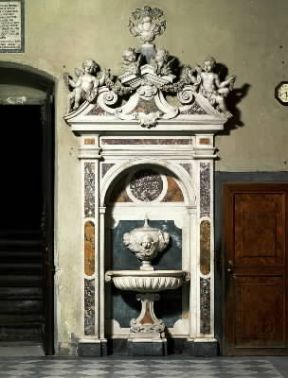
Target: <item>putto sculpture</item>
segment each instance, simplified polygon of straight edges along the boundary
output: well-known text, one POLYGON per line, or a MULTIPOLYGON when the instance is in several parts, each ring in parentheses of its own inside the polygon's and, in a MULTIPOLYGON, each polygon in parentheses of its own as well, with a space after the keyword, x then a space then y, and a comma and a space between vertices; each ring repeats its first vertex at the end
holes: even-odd
POLYGON ((93 114, 111 116, 117 119, 136 121, 141 126, 147 128, 155 127, 158 122, 177 117, 179 120, 189 114, 193 115, 210 114, 226 119, 232 116, 228 109, 226 100, 233 88, 236 76, 220 79, 215 58, 211 57, 204 60, 203 64, 192 67, 188 65, 181 65, 176 57, 171 56, 165 48, 158 48, 152 43, 158 35, 162 34, 166 28, 166 23, 162 10, 145 6, 135 10, 130 17, 129 29, 133 36, 140 38, 143 43, 139 49, 129 47, 122 53, 122 72, 118 75, 112 75, 110 70, 101 71, 99 65, 92 59, 85 60, 82 65, 82 69, 75 69, 76 80, 66 72, 64 76, 70 92, 68 96, 68 113, 75 111, 84 103, 83 107, 90 103, 96 105, 93 114))
POLYGON ((199 91, 202 95, 208 99, 208 101, 220 111, 230 116, 225 103, 225 98, 229 93, 232 89, 236 78, 234 75, 221 82, 218 73, 215 72, 216 60, 212 57, 207 57, 204 61, 202 66, 197 65, 194 70, 189 75, 192 83, 194 84, 196 88, 199 87, 199 91), (192 75, 196 72, 196 76, 192 75))
POLYGON ((63 75, 68 86, 72 87, 72 92, 68 96, 68 111, 76 110, 84 100, 91 102, 96 98, 98 91, 99 87, 104 84, 105 75, 106 74, 102 73, 99 79, 95 76, 99 70, 99 65, 92 59, 86 59, 82 64, 82 69, 75 68, 75 74, 77 78, 75 81, 67 72, 63 75))

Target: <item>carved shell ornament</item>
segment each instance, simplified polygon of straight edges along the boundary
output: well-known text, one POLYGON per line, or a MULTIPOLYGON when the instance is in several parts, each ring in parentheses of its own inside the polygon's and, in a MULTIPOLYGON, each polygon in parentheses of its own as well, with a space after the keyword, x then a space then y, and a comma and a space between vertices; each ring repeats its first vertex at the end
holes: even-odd
POLYGON ((236 77, 232 76, 224 79, 220 78, 215 58, 211 57, 204 58, 202 64, 194 66, 180 64, 178 59, 170 55, 166 49, 156 47, 152 42, 166 30, 166 22, 162 9, 146 6, 134 10, 129 20, 129 29, 132 35, 142 40, 142 45, 137 49, 129 47, 122 54, 121 72, 117 75, 113 74, 110 69, 101 69, 94 59, 89 58, 83 61, 81 69, 75 69, 74 77, 67 72, 64 73, 64 78, 70 92, 67 99, 67 111, 66 120, 70 119, 73 114, 80 114, 89 104, 94 105, 89 113, 101 117, 114 117, 119 120, 136 121, 141 127, 148 128, 155 127, 161 121, 172 119, 177 117, 180 119, 188 115, 213 115, 225 120, 232 116, 226 105, 226 98, 232 90, 236 77))

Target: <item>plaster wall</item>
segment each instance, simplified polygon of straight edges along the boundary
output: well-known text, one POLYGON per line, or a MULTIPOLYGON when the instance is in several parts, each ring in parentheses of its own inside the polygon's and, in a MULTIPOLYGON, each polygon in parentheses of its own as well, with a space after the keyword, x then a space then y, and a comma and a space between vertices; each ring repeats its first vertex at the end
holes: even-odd
MULTIPOLYGON (((242 88, 246 84, 250 86, 246 95, 237 105, 241 124, 228 135, 217 137, 217 145, 221 153, 221 159, 217 163, 216 169, 226 171, 270 171, 287 170, 287 154, 286 147, 288 140, 285 121, 287 116, 287 109, 274 100, 274 87, 282 80, 287 79, 288 61, 288 23, 287 19, 288 5, 287 0, 216 0, 194 0, 160 0, 149 2, 150 6, 158 6, 164 10, 167 21, 167 29, 163 36, 158 38, 158 45, 163 46, 184 63, 195 65, 211 54, 228 67, 231 74, 237 74, 236 88, 242 88)), ((30 0, 25 2, 26 14, 26 50, 24 54, 1 54, 1 59, 27 64, 45 71, 53 75, 59 80, 57 94, 57 111, 58 117, 57 128, 64 136, 68 131, 64 125, 61 117, 64 111, 66 92, 62 80, 63 65, 70 72, 81 64, 83 59, 91 56, 103 67, 110 67, 115 73, 119 72, 122 52, 126 47, 137 45, 137 41, 129 34, 127 26, 130 13, 136 8, 147 3, 139 0, 84 0, 30 0)))
POLYGON ((56 78, 56 166, 55 211, 56 247, 57 317, 58 321, 57 338, 63 348, 71 342, 72 334, 80 334, 83 327, 79 291, 82 280, 79 266, 83 265, 81 238, 81 206, 80 163, 77 158, 77 140, 63 120, 66 107, 67 90, 62 79, 63 71, 73 72, 74 67, 79 67, 85 58, 92 57, 104 68, 110 68, 116 74, 120 73, 122 51, 129 46, 138 46, 138 42, 130 35, 127 27, 130 14, 137 7, 141 7, 145 4, 163 9, 167 22, 167 31, 156 40, 157 46, 166 48, 184 64, 200 64, 207 55, 212 55, 221 63, 229 68, 229 74, 237 74, 236 88, 240 97, 247 91, 244 97, 236 101, 236 120, 230 123, 232 129, 216 137, 216 145, 219 149, 221 158, 216 163, 216 171, 277 171, 288 170, 288 143, 287 122, 288 109, 280 105, 274 98, 274 88, 281 81, 287 79, 288 65, 288 0, 161 0, 156 1, 122 0, 26 0, 25 5, 25 54, 0 54, 0 60, 24 64, 46 72, 56 78))

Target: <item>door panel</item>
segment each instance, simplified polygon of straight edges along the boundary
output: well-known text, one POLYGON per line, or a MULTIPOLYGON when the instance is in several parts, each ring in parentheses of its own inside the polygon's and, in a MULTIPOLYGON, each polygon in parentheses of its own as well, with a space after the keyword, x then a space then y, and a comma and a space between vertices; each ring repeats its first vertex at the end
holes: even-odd
POLYGON ((235 291, 235 298, 237 298, 235 313, 235 341, 236 347, 244 348, 251 347, 281 347, 285 346, 285 339, 284 335, 285 327, 285 303, 284 299, 285 295, 285 284, 282 277, 260 276, 242 276, 235 278, 238 283, 234 283, 235 291))
POLYGON ((285 263, 285 194, 245 193, 235 193, 234 197, 235 227, 235 263, 247 266, 256 265, 268 266, 285 263))
POLYGON ((287 254, 285 248, 287 240, 287 223, 286 218, 287 210, 288 184, 227 184, 224 189, 224 237, 225 259, 224 265, 225 273, 224 328, 223 350, 225 355, 278 354, 287 354, 287 254))

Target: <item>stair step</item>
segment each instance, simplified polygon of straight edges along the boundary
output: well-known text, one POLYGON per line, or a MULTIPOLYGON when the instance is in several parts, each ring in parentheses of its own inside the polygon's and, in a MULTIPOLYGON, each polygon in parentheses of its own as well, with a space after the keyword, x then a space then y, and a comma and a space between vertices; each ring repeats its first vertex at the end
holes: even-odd
POLYGON ((11 299, 15 298, 20 299, 42 299, 42 289, 37 287, 0 287, 0 299, 11 299))
POLYGON ((3 326, 12 326, 14 325, 18 327, 32 324, 40 324, 42 323, 44 318, 43 317, 42 313, 38 313, 34 314, 22 313, 24 314, 0 314, 0 327, 3 326))
POLYGON ((26 287, 41 287, 42 285, 42 281, 43 279, 41 275, 35 275, 31 276, 25 275, 24 276, 23 273, 18 275, 16 274, 10 275, 12 274, 1 274, 0 277, 0 287, 8 287, 6 286, 13 287, 17 287, 21 286, 26 287))
POLYGON ((9 326, 11 325, 0 326, 0 342, 7 341, 41 341, 41 324, 39 324, 24 326, 22 324, 18 326, 9 326))
POLYGON ((9 300, 5 299, 1 299, 0 302, 0 314, 17 314, 28 313, 32 314, 37 313, 42 311, 43 307, 43 305, 42 300, 36 299, 38 300, 11 299, 9 300))
POLYGON ((20 250, 14 251, 10 251, 4 250, 6 251, 0 251, 0 261, 8 261, 13 260, 11 261, 16 261, 20 260, 20 261, 24 260, 31 261, 31 260, 42 261, 42 251, 26 251, 20 250))
POLYGON ((0 273, 10 272, 8 273, 11 274, 17 273, 24 274, 32 274, 39 273, 39 275, 42 271, 42 264, 33 262, 28 263, 22 262, 14 262, 6 263, 0 262, 0 273))
POLYGON ((0 250, 12 248, 15 249, 15 248, 26 249, 28 248, 33 249, 38 248, 40 251, 43 246, 43 241, 40 239, 23 240, 15 239, 6 239, 0 238, 0 250))
POLYGON ((42 328, 44 323, 43 310, 43 293, 42 288, 43 274, 43 244, 42 235, 40 230, 2 230, 0 232, 0 342, 19 342, 28 341, 37 342, 41 341, 42 328))

